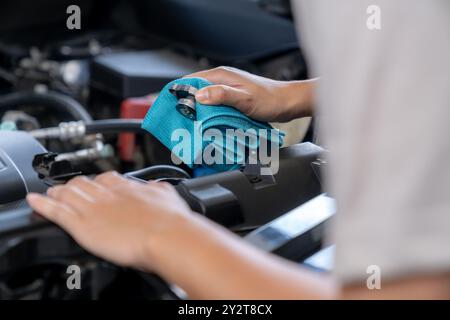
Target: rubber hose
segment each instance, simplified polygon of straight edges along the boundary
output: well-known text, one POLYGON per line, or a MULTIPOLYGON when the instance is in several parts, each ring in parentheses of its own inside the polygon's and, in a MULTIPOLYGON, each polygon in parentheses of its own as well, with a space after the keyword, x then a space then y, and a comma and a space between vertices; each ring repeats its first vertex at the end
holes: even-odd
POLYGON ((132 177, 145 180, 148 180, 152 178, 160 178, 158 177, 170 178, 174 177, 179 178, 184 178, 188 179, 192 177, 184 170, 178 167, 169 165, 157 165, 149 167, 142 169, 123 174, 128 177, 132 177))
POLYGON ((146 133, 146 131, 141 128, 142 123, 142 119, 110 119, 106 120, 97 120, 86 124, 86 134, 103 133, 118 133, 126 131, 130 132, 141 133, 146 133))
POLYGON ((33 92, 15 92, 1 96, 0 97, 0 109, 9 108, 9 109, 24 105, 37 105, 51 108, 57 110, 63 111, 71 115, 76 120, 80 120, 88 123, 92 121, 92 118, 82 105, 71 97, 54 92, 39 93, 33 92))

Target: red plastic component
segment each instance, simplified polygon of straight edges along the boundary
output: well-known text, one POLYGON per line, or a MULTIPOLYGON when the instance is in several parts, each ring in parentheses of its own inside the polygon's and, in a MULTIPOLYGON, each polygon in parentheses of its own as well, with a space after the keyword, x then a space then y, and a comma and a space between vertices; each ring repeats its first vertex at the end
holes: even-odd
MULTIPOLYGON (((158 95, 149 95, 149 96, 134 98, 129 98, 123 101, 120 108, 120 119, 143 119, 147 113, 157 96, 158 95)), ((131 133, 121 133, 119 136, 118 145, 120 154, 120 158, 124 161, 133 161, 133 157, 135 150, 135 134, 131 133)))

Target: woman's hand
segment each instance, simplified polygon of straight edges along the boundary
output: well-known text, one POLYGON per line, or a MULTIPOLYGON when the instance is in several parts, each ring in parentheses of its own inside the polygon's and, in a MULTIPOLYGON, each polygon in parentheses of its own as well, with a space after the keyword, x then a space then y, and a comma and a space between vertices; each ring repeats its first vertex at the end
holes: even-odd
POLYGON ((218 105, 223 104, 235 107, 243 113, 252 118, 263 121, 284 122, 298 118, 311 115, 313 108, 313 91, 315 80, 307 81, 278 81, 251 74, 241 70, 229 67, 220 67, 213 69, 192 74, 184 77, 198 77, 203 78, 215 84, 199 90, 196 95, 197 101, 203 104, 214 105, 218 105))
POLYGON ((180 229, 184 230, 189 228, 192 212, 185 202, 181 199, 173 187, 166 183, 151 182, 147 184, 143 184, 129 180, 116 173, 105 173, 92 180, 86 177, 78 177, 73 179, 65 185, 53 187, 48 190, 48 196, 36 194, 29 194, 27 199, 31 207, 46 218, 61 226, 84 248, 96 255, 119 265, 150 271, 154 271, 156 259, 152 257, 163 237, 168 238, 180 229))

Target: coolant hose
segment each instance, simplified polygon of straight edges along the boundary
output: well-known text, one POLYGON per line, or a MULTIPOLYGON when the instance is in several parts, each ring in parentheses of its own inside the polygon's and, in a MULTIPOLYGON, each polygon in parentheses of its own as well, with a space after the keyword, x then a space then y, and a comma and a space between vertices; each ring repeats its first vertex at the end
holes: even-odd
POLYGON ((138 119, 108 119, 106 120, 97 120, 90 123, 86 123, 86 134, 105 133, 115 133, 128 132, 143 133, 147 132, 141 128, 142 120, 138 119))
POLYGON ((76 120, 80 120, 88 123, 92 121, 92 118, 82 105, 71 97, 54 92, 39 93, 35 92, 16 92, 0 96, 0 109, 11 109, 19 106, 28 105, 38 105, 66 112, 66 113, 71 115, 76 120))

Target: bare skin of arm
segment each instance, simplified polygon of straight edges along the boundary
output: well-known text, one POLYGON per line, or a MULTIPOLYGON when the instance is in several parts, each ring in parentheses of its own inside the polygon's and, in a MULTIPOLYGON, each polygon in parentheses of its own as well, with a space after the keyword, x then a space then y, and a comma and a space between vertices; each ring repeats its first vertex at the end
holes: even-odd
POLYGON ((229 299, 270 299, 296 299, 301 298, 314 299, 335 297, 334 287, 327 277, 321 277, 311 272, 299 269, 297 265, 261 252, 242 242, 239 238, 228 231, 191 211, 170 185, 163 183, 151 183, 145 185, 130 181, 116 173, 106 173, 93 180, 83 177, 75 178, 65 185, 52 188, 48 192, 48 197, 31 193, 27 199, 34 209, 63 228, 82 246, 94 254, 118 265, 156 272, 169 281, 183 288, 192 298, 229 299))
MULTIPOLYGON (((191 298, 208 299, 321 299, 358 298, 362 299, 405 298, 450 298, 450 275, 439 274, 383 283, 381 290, 368 290, 365 281, 341 288, 331 276, 316 274, 298 265, 262 252, 245 243, 230 232, 192 211, 169 184, 152 182, 143 184, 128 180, 116 173, 107 173, 99 176, 94 180, 84 177, 75 178, 65 185, 49 189, 48 195, 29 194, 27 200, 32 208, 67 231, 78 243, 93 254, 119 265, 157 273, 167 280, 183 288, 191 298)), ((206 104, 228 104, 257 119, 268 121, 287 121, 300 116, 310 115, 313 111, 313 91, 316 81, 280 82, 256 76, 231 68, 220 68, 191 75, 207 79, 216 84, 198 92, 197 99, 206 104)))
POLYGON ((300 299, 377 298, 448 298, 449 277, 444 275, 412 279, 383 284, 382 290, 368 290, 363 282, 341 290, 330 276, 319 275, 292 263, 262 252, 245 243, 232 233, 191 211, 170 185, 161 183, 140 184, 126 179, 116 173, 106 173, 93 180, 83 177, 76 178, 64 186, 58 186, 50 189, 47 196, 31 194, 27 198, 31 206, 45 217, 61 226, 82 246, 94 254, 116 264, 156 273, 185 290, 191 298, 206 299, 300 299))

